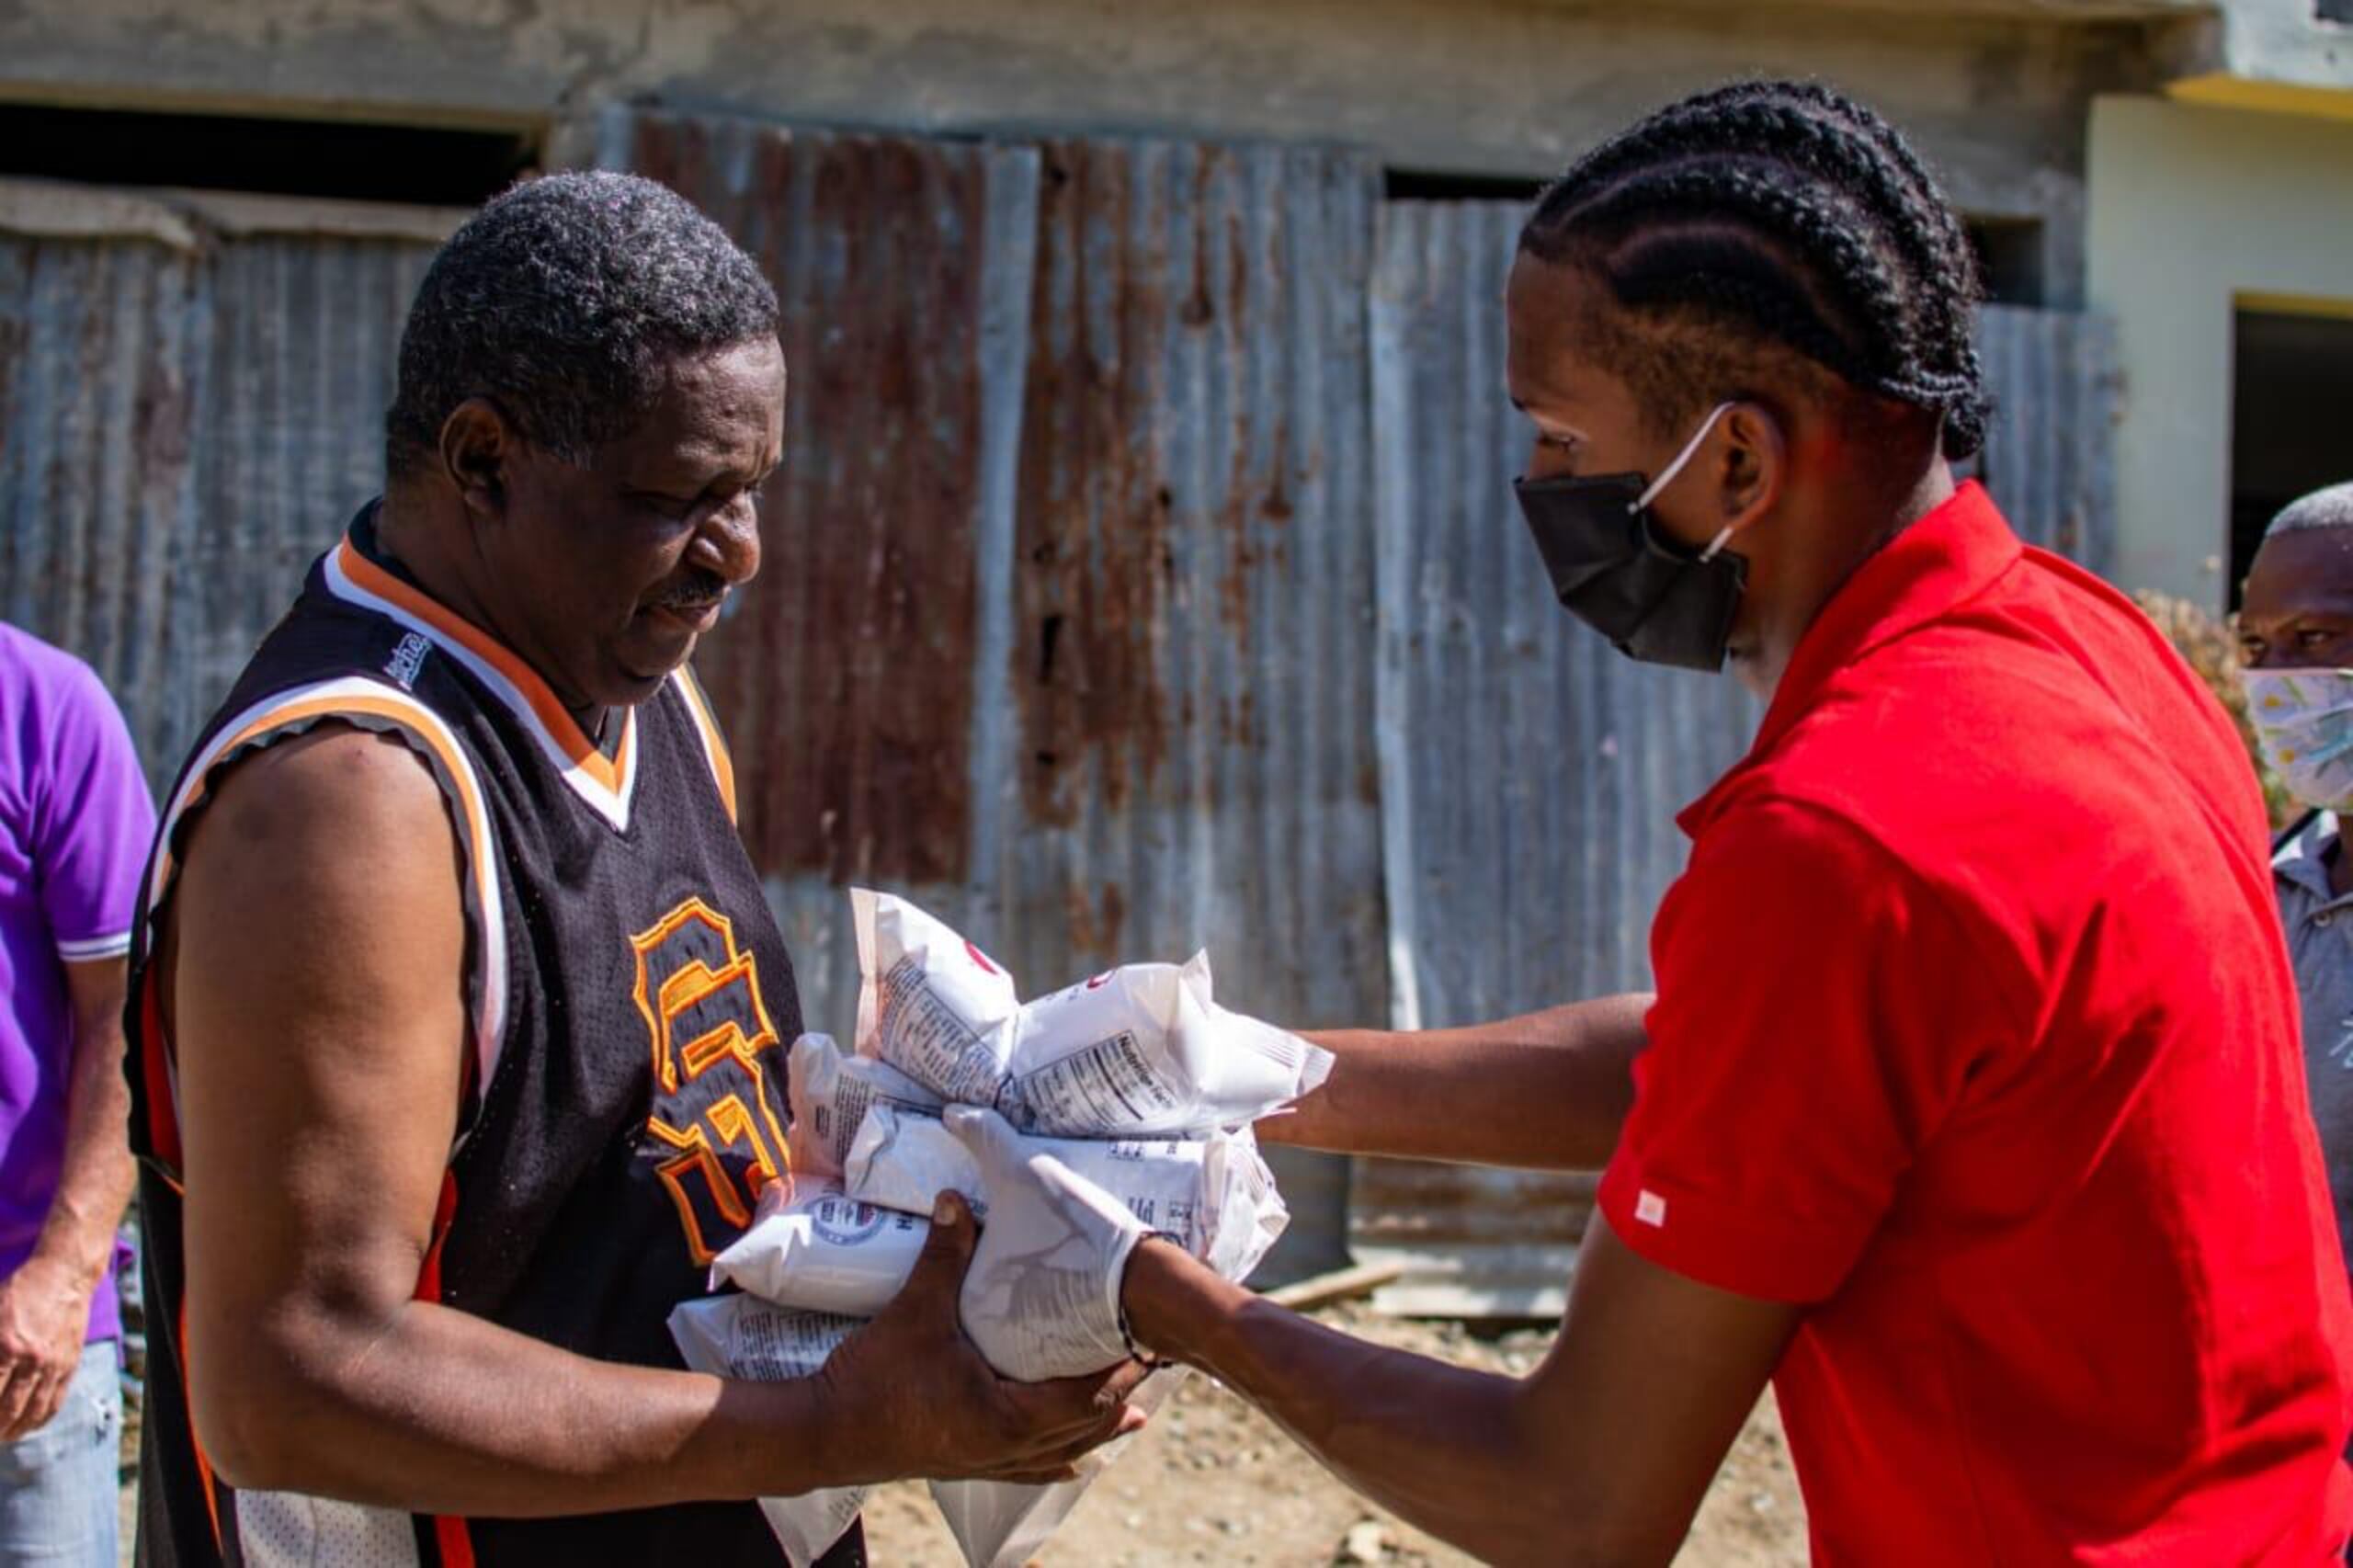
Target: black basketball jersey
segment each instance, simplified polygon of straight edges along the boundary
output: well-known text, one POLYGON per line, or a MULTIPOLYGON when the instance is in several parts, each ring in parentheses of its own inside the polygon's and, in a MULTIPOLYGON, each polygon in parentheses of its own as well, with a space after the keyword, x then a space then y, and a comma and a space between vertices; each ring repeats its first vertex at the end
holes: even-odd
MULTIPOLYGON (((779 1563, 782 1552, 753 1504, 706 1505, 530 1521, 429 1518, 315 1498, 234 1492, 213 1477, 188 1419, 175 1055, 161 1026, 152 947, 190 829, 223 773, 257 749, 331 722, 399 737, 427 765, 446 797, 461 851, 467 933, 468 1089, 419 1294, 598 1360, 678 1367, 664 1320, 676 1302, 705 1293, 708 1262, 746 1226, 757 1190, 790 1169, 783 1051, 801 1022, 790 960, 733 825, 733 767, 706 701, 685 670, 626 714, 610 755, 594 745, 540 678, 506 649, 425 595, 374 548, 372 506, 310 572, 299 600, 260 648, 199 741, 166 803, 137 930, 130 1014, 150 1344, 142 1467, 142 1559, 153 1564, 402 1564, 779 1563)), ((855 1530, 833 1559, 862 1562, 855 1530)))

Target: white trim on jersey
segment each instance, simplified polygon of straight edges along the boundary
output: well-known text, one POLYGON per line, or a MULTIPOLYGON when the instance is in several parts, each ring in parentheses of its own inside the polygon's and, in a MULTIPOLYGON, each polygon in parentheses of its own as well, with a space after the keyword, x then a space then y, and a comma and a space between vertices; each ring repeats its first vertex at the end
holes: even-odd
POLYGON ((700 746, 731 823, 738 820, 736 787, 731 757, 727 755, 717 720, 698 683, 687 665, 680 665, 669 677, 686 701, 700 746))
POLYGON ((415 731, 450 776, 460 798, 469 863, 480 912, 482 979, 479 1014, 472 1021, 478 1091, 486 1094, 500 1054, 506 1017, 508 992, 508 953, 501 893, 503 876, 485 792, 463 744, 438 713, 395 685, 364 676, 346 676, 282 690, 256 703, 225 724, 192 763, 162 817, 147 906, 151 914, 160 909, 178 868, 169 847, 179 819, 206 794, 208 775, 222 759, 239 747, 251 745, 290 725, 343 719, 368 728, 367 719, 387 721, 415 731))
POLYGON ((619 755, 621 770, 617 788, 609 788, 581 765, 544 722, 521 687, 493 663, 412 610, 354 582, 340 562, 341 548, 328 551, 321 562, 324 583, 335 597, 378 614, 426 639, 484 684, 529 732, 574 792, 619 831, 627 830, 639 763, 634 709, 623 715, 624 735, 619 755))
POLYGON ((128 929, 117 934, 72 941, 61 940, 55 943, 55 949, 62 961, 72 963, 93 961, 126 956, 131 948, 131 934, 128 929))

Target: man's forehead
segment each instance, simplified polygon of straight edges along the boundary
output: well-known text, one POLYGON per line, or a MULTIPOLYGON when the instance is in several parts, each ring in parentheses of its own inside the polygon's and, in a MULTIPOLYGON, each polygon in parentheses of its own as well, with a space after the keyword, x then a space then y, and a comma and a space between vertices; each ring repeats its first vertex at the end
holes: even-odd
POLYGON ((728 463, 741 460, 746 446, 772 449, 780 436, 786 375, 781 352, 772 340, 712 351, 680 355, 666 368, 661 388, 633 428, 609 444, 611 455, 625 461, 685 460, 728 463))
POLYGON ((2353 527, 2326 527, 2286 531, 2268 538, 2258 550, 2246 581, 2243 614, 2250 617, 2318 613, 2353 616, 2353 527))

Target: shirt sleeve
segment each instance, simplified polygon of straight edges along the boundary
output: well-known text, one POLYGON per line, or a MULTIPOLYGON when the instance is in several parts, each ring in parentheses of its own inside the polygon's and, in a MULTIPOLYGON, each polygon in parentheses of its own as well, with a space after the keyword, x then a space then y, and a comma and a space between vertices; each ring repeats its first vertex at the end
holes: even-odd
POLYGON ((1599 1192, 1600 1208, 1620 1238, 1651 1261, 1704 1283, 1754 1297, 1801 1303, 1832 1295, 1884 1220, 1906 1173, 1960 1096, 1971 1065, 1990 1044, 1996 1006, 1985 968, 1938 893, 1854 825, 1808 806, 1772 802, 1735 807, 1703 831, 1686 873, 1663 902, 1652 938, 1657 1000, 1647 1020, 1649 1043, 1635 1062, 1636 1101, 1599 1192))
POLYGON ((77 664, 51 690, 41 747, 43 776, 34 781, 35 820, 33 851, 43 909, 61 960, 74 963, 118 956, 128 952, 142 874, 155 826, 153 808, 126 724, 110 696, 93 672, 77 664))

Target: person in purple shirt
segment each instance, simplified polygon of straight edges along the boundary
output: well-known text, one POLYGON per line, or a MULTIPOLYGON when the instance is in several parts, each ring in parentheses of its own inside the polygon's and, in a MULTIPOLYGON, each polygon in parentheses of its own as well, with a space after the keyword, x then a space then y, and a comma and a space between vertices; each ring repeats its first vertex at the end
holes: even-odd
POLYGON ((154 822, 151 799, 121 714, 93 671, 74 657, 0 622, 0 1562, 117 1562, 119 1309, 113 1274, 115 1240, 131 1187, 122 1019, 131 926, 154 822))

